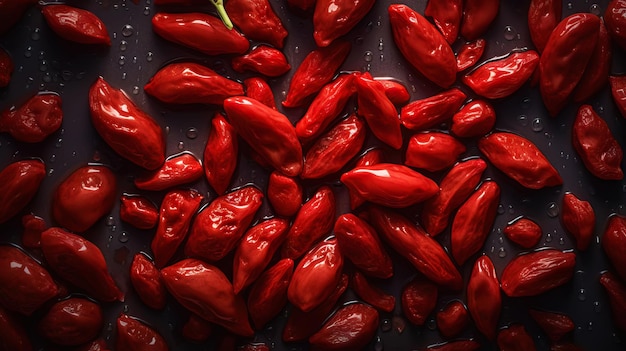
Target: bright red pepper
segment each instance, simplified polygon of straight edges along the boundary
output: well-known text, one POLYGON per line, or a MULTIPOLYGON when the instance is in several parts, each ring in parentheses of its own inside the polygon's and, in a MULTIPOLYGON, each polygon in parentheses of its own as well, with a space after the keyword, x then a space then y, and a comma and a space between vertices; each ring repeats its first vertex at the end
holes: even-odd
POLYGON ((610 72, 612 57, 612 45, 610 37, 603 20, 601 21, 597 44, 587 65, 578 85, 572 93, 572 97, 575 102, 584 102, 593 96, 606 85, 610 72))
POLYGON ((199 343, 205 342, 210 338, 213 333, 213 328, 211 323, 203 319, 197 315, 193 313, 191 313, 188 319, 185 323, 182 328, 182 335, 184 339, 199 343))
POLYGON ((278 48, 282 48, 284 41, 288 34, 281 21, 272 8, 268 0, 230 0, 225 3, 225 8, 232 21, 242 32, 247 37, 253 40, 267 43, 278 48))
POLYGON ((617 327, 623 331, 626 331, 626 285, 619 278, 609 271, 608 271, 601 274, 600 278, 600 282, 608 294, 613 320, 617 327))
POLYGON ((603 249, 616 271, 620 278, 626 281, 626 256, 624 253, 626 249, 626 218, 617 215, 613 215, 609 218, 607 226, 604 231, 602 238, 602 245, 603 249))
POLYGON ((477 350, 482 346, 477 341, 473 340, 457 340, 455 341, 451 341, 440 344, 430 346, 425 350, 430 351, 473 351, 477 350))
POLYGON ((425 324, 427 318, 436 307, 438 292, 437 286, 431 282, 427 280, 419 278, 415 278, 403 287, 401 294, 402 311, 405 317, 412 323, 421 326, 425 324))
POLYGON ((166 342, 157 330, 135 318, 122 313, 117 319, 116 325, 117 327, 117 336, 115 349, 119 351, 168 351, 169 349, 166 342))
POLYGON ((369 13, 376 1, 374 0, 317 0, 315 6, 313 17, 313 36, 317 46, 322 47, 328 46, 335 40, 349 32, 369 13))
POLYGON ((594 110, 592 106, 588 105, 582 105, 578 110, 572 129, 572 143, 576 151, 580 157, 588 171, 598 178, 605 180, 621 180, 623 177, 623 171, 621 165, 623 154, 622 148, 613 135, 608 125, 594 110))
POLYGON ((53 218, 63 227, 73 232, 84 232, 95 224, 98 220, 111 211, 115 203, 117 192, 117 183, 114 172, 106 166, 89 165, 78 168, 59 184, 53 196, 52 207, 53 218))
POLYGON ((19 141, 30 143, 39 143, 58 130, 61 125, 63 118, 63 113, 61 109, 62 101, 61 97, 57 93, 43 92, 33 96, 23 104, 17 107, 14 106, 4 111, 0 115, 0 132, 7 132, 14 138, 19 141))
POLYGON ((44 5, 41 11, 45 20, 55 33, 65 39, 74 42, 82 44, 98 44, 110 46, 111 43, 106 26, 95 14, 87 10, 60 4, 44 5))
POLYGON ((459 137, 466 138, 478 137, 486 135, 492 130, 495 125, 496 119, 495 109, 489 103, 483 100, 473 100, 465 105, 453 115, 450 130, 453 134, 459 137))
POLYGON ((436 320, 439 331, 445 338, 451 338, 460 334, 468 325, 470 321, 468 311, 464 304, 461 301, 455 300, 446 305, 445 307, 436 314, 436 320))
POLYGON ((395 297, 392 295, 387 293, 377 286, 373 285, 364 274, 358 271, 355 271, 350 280, 350 286, 357 296, 358 296, 365 302, 371 305, 377 309, 383 311, 390 313, 395 309, 395 297))
POLYGON ((218 195, 223 195, 226 191, 230 183, 236 167, 238 159, 238 148, 239 150, 237 135, 234 129, 221 114, 216 113, 212 121, 207 143, 204 150, 203 162, 204 172, 210 186, 216 191, 218 195))
POLYGON ((41 244, 41 233, 47 229, 47 225, 43 219, 32 214, 28 214, 23 216, 21 221, 24 228, 22 235, 22 243, 25 248, 32 249, 40 248, 41 244))
POLYGON ((99 77, 89 90, 89 100, 92 122, 98 133, 111 148, 121 156, 138 165, 149 170, 154 170, 160 167, 165 160, 165 141, 164 134, 160 126, 151 117, 136 106, 123 91, 115 89, 106 82, 103 78, 99 77))
POLYGON ((390 79, 380 79, 376 78, 376 80, 382 84, 385 90, 385 94, 391 102, 395 105, 403 105, 408 103, 411 97, 406 87, 401 83, 397 81, 390 79))
POLYGON ((270 174, 267 190, 267 198, 272 207, 277 215, 286 217, 290 217, 296 214, 301 209, 303 192, 302 186, 296 178, 288 177, 278 172, 275 171, 270 174))
POLYGON ((145 92, 150 95, 163 102, 170 104, 210 104, 221 105, 225 99, 234 96, 243 95, 243 87, 240 83, 222 76, 213 70, 205 66, 191 62, 180 62, 169 64, 158 71, 144 87, 145 92))
POLYGON ((513 324, 499 331, 497 338, 497 343, 500 350, 515 351, 535 351, 536 349, 533 338, 527 331, 523 325, 519 324, 513 324))
POLYGON ((502 301, 500 290, 500 286, 496 272, 491 259, 484 254, 475 261, 469 280, 467 288, 467 307, 478 330, 490 340, 495 339, 501 309, 502 301))
POLYGON ((547 335, 549 339, 553 342, 559 341, 567 334, 571 332, 575 329, 575 325, 572 319, 568 315, 557 313, 530 309, 529 314, 547 335))
POLYGON ((0 35, 5 33, 19 21, 30 5, 36 4, 38 2, 35 0, 0 0, 0 35))
POLYGON ((263 79, 259 77, 251 77, 244 80, 243 83, 245 90, 245 94, 250 98, 257 100, 262 103, 271 108, 276 109, 275 97, 271 88, 267 82, 263 79))
POLYGON ((429 0, 424 11, 424 15, 433 19, 433 21, 448 43, 453 44, 457 39, 461 24, 461 20, 463 13, 463 0, 448 0, 444 1, 436 0, 429 0))
POLYGON ((507 238, 516 244, 526 249, 530 249, 538 244, 543 234, 541 227, 534 221, 528 218, 519 218, 508 224, 503 231, 503 232, 507 238))
POLYGON ((344 306, 337 310, 326 322, 319 331, 310 337, 311 350, 356 350, 363 349, 373 338, 377 331, 379 320, 379 314, 377 310, 372 307, 362 303, 352 303, 344 306))
MULTIPOLYGON (((3 88, 9 85, 14 68, 13 60, 9 54, 4 48, 0 48, 0 88, 3 88)), ((0 31, 1 33, 1 28, 0 31)))
MULTIPOLYGON (((358 159, 355 165, 355 168, 372 165, 383 162, 384 158, 383 150, 374 148, 367 151, 358 159)), ((366 201, 357 194, 353 192, 349 192, 350 204, 350 209, 354 210, 366 201)))
POLYGON ((461 29, 462 36, 469 40, 475 40, 485 33, 498 14, 500 2, 499 0, 465 0, 463 6, 463 15, 461 29))
POLYGON ((280 50, 267 46, 259 45, 243 56, 239 56, 232 59, 231 64, 234 71, 241 73, 248 71, 253 71, 269 77, 277 77, 282 75, 289 71, 291 67, 285 56, 280 50))
POLYGON ((18 213, 33 199, 46 175, 45 165, 42 161, 33 159, 14 162, 10 164, 0 171, 0 223, 4 223, 18 213))
POLYGON ((151 308, 159 310, 164 308, 166 303, 166 290, 160 272, 151 260, 150 261, 143 253, 136 253, 131 264, 129 277, 132 285, 140 299, 144 304, 151 308))
POLYGON ((456 59, 450 45, 438 30, 424 17, 406 5, 398 4, 393 4, 388 7, 389 17, 395 43, 403 55, 411 65, 428 79, 441 87, 446 88, 453 84, 456 79, 456 59))
POLYGON ((619 112, 621 113, 622 117, 626 118, 626 75, 622 76, 609 76, 609 81, 610 83, 612 96, 615 103, 619 112))
POLYGON ((128 195, 126 194, 121 196, 120 212, 119 216, 121 220, 132 225, 133 227, 146 230, 154 227, 157 223, 159 215, 158 210, 152 202, 143 196, 135 195, 128 195))
POLYGON ((545 249, 521 255, 510 261, 504 269, 501 276, 501 286, 506 295, 510 297, 535 296, 566 283, 573 277, 576 255, 571 252, 563 252, 553 249, 545 249))
POLYGON ((255 100, 243 96, 226 99, 224 103, 224 108, 231 123, 237 133, 269 164, 287 176, 296 176, 300 174, 303 166, 302 149, 293 125, 285 115, 255 100))
POLYGON ((169 157, 160 168, 151 173, 141 176, 135 178, 134 183, 138 189, 154 191, 160 191, 186 184, 195 182, 203 176, 204 172, 203 167, 199 160, 190 153, 185 152, 180 154, 169 157))
POLYGON ((287 290, 293 274, 294 264, 293 260, 287 258, 281 260, 261 274, 253 285, 248 296, 247 304, 249 313, 254 326, 259 330, 265 326, 269 321, 276 317, 288 302, 287 294, 287 290))
POLYGON ((591 205, 588 201, 581 200, 571 193, 566 193, 563 198, 561 214, 562 223, 564 227, 569 233, 573 235, 576 241, 576 245, 577 249, 582 251, 588 248, 593 236, 595 228, 595 213, 591 205))
POLYGON ((20 321, 13 316, 6 310, 0 306, 0 347, 5 351, 32 351, 33 349, 25 328, 20 321))
POLYGON ((476 40, 464 43, 459 50, 456 57, 457 67, 457 71, 461 72, 475 65, 479 60, 482 56, 484 52, 486 44, 485 40, 481 38, 476 40))
POLYGON ((603 17, 606 23, 607 28, 613 39, 621 48, 626 49, 626 20, 623 15, 624 9, 626 6, 626 0, 611 0, 608 4, 603 17))
POLYGON ((243 54, 249 49, 249 41, 240 33, 234 29, 229 30, 222 22, 219 18, 208 14, 196 12, 190 13, 156 13, 152 19, 152 23, 153 31, 166 40, 179 44, 208 55, 233 54, 243 54))
POLYGON ((531 39, 535 47, 540 54, 544 49, 552 32, 561 20, 562 16, 562 1, 556 0, 531 0, 527 16, 528 20, 528 27, 531 39))
POLYGON ((99 335, 104 324, 101 305, 84 298, 71 297, 53 304, 50 308, 38 323, 38 329, 41 336, 45 339, 58 345, 67 346, 74 346, 89 342, 94 339, 99 335))
POLYGON ((387 96, 383 85, 367 75, 361 75, 355 81, 358 100, 358 107, 357 114, 364 117, 372 133, 376 138, 397 150, 401 148, 403 140, 400 122, 395 106, 387 96))
POLYGON ((541 151, 529 140, 521 136, 507 132, 495 132, 479 140, 478 145, 480 150, 494 166, 526 188, 535 189, 546 187, 561 185, 563 181, 560 175, 541 151))
POLYGON ((467 96, 460 90, 456 88, 451 89, 426 98, 413 101, 405 106, 401 109, 400 120, 405 127, 412 130, 421 130, 433 127, 449 120, 457 110, 461 107, 467 96))
POLYGON ((405 165, 425 170, 430 172, 434 172, 442 170, 451 166, 456 162, 460 155, 466 151, 465 145, 451 135, 445 133, 433 131, 429 131, 414 134, 409 140, 405 156, 405 165))

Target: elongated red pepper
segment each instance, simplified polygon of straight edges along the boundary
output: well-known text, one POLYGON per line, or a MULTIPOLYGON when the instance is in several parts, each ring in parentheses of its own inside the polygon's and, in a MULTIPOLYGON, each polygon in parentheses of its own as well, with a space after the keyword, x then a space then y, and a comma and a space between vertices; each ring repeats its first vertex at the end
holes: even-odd
POLYGON ((465 0, 463 6, 463 15, 461 29, 462 36, 469 40, 475 40, 485 33, 498 14, 500 2, 499 0, 465 0))
POLYGON ((356 216, 350 213, 339 216, 336 221, 333 229, 342 253, 349 260, 359 269, 364 273, 371 276, 384 279, 389 278, 393 275, 393 265, 390 257, 383 247, 381 242, 375 230, 368 223, 356 216))
POLYGON ((623 154, 622 148, 613 135, 608 125, 594 110, 591 105, 582 105, 578 110, 572 129, 572 143, 588 171, 598 178, 605 180, 621 180, 623 177, 623 171, 621 165, 623 154))
POLYGON ((149 174, 135 178, 134 183, 138 189, 154 191, 160 191, 176 187, 183 184, 192 183, 200 179, 204 173, 203 167, 198 159, 190 153, 186 152, 168 158, 160 168, 149 174))
POLYGON ((375 3, 375 0, 316 0, 313 16, 313 36, 318 47, 325 47, 330 45, 333 41, 346 34, 359 22, 367 15, 375 3))
POLYGON ((294 264, 293 260, 287 258, 281 260, 261 274, 253 285, 248 296, 247 304, 249 313, 254 326, 259 330, 280 313, 288 301, 287 296, 287 290, 293 274, 294 264))
POLYGON ((456 57, 457 67, 457 71, 461 72, 475 65, 479 61, 483 54, 485 49, 486 44, 485 40, 481 38, 476 40, 464 43, 459 50, 456 57))
POLYGON ((352 276, 350 282, 350 286, 357 295, 365 302, 382 311, 391 312, 395 309, 395 297, 392 295, 387 293, 377 286, 376 286, 369 282, 365 275, 357 271, 352 276))
POLYGON ((426 170, 430 172, 435 172, 450 167, 456 162, 460 155, 466 151, 466 147, 462 143, 452 136, 441 132, 430 131, 414 134, 409 140, 404 163, 408 166, 426 170))
POLYGON ((331 232, 335 219, 335 213, 336 209, 335 196, 331 188, 327 186, 322 186, 316 192, 299 210, 287 234, 281 249, 281 256, 288 258, 297 259, 311 249, 315 243, 331 232))
POLYGON ((452 254, 456 262, 461 266, 469 258, 482 248, 494 223, 500 198, 500 187, 493 181, 486 181, 472 194, 458 210, 453 220, 451 232, 451 240, 452 254))
MULTIPOLYGON (((356 168, 364 166, 368 166, 383 162, 384 158, 384 152, 380 149, 370 149, 363 154, 356 162, 355 167, 356 168)), ((354 210, 366 201, 357 194, 353 192, 349 192, 350 204, 350 209, 354 210)))
POLYGON ((21 351, 32 351, 33 348, 25 329, 21 322, 13 316, 6 310, 0 306, 0 340, 2 340, 2 346, 4 350, 21 351))
POLYGON ((277 77, 282 75, 289 71, 291 67, 285 56, 280 50, 267 46, 259 45, 250 52, 242 56, 236 57, 231 61, 232 68, 237 72, 253 71, 269 77, 277 77))
POLYGON ((85 291, 92 297, 98 300, 107 302, 124 300, 124 295, 119 289, 109 273, 107 264, 101 251, 96 245, 81 237, 58 228, 52 227, 41 234, 41 246, 45 259, 53 271, 64 280, 85 291))
POLYGON ((302 149, 293 126, 287 117, 281 113, 255 100, 245 97, 233 97, 224 101, 224 108, 231 123, 238 135, 242 137, 263 159, 276 169, 288 176, 296 176, 300 174, 303 165, 302 154, 302 149))
POLYGON ((474 100, 469 102, 453 115, 450 129, 453 134, 459 137, 467 138, 484 136, 492 130, 496 121, 496 116, 495 111, 489 103, 483 100, 474 100))
POLYGON ((212 124, 207 143, 204 150, 203 162, 204 172, 210 186, 216 191, 218 195, 223 195, 226 191, 230 183, 236 167, 238 158, 238 140, 235 130, 221 114, 216 114, 212 120, 212 124))
POLYGON ((200 343, 207 341, 213 333, 213 327, 211 323, 205 320, 192 312, 189 317, 189 318, 183 326, 182 331, 182 336, 187 340, 200 343))
POLYGON ((59 129, 62 123, 63 117, 63 113, 61 108, 62 100, 58 94, 54 93, 39 93, 17 108, 13 107, 4 111, 0 115, 0 132, 7 132, 15 139, 23 142, 32 143, 37 143, 42 141, 59 129))
POLYGON ((386 95, 384 86, 367 75, 363 75, 356 79, 356 87, 358 99, 358 114, 364 117, 370 129, 376 138, 397 150, 401 148, 403 140, 400 124, 395 106, 386 95))
POLYGON ((529 314, 547 335, 549 339, 553 342, 559 341, 567 334, 571 332, 575 329, 575 325, 572 319, 568 315, 557 313, 537 310, 535 309, 530 309, 529 314))
POLYGON ((106 26, 95 14, 87 10, 60 4, 44 5, 41 11, 45 20, 55 33, 65 39, 74 42, 82 44, 98 44, 110 46, 111 43, 106 26))
POLYGON ((573 92, 572 97, 575 102, 584 102, 593 96, 606 85, 610 72, 612 57, 612 44, 610 36, 606 28, 604 21, 601 21, 597 44, 591 56, 579 83, 573 92))
POLYGON ((457 340, 429 346, 426 350, 431 351, 473 351, 478 350, 482 345, 475 340, 470 340, 457 340))
POLYGON ((448 255, 439 243, 424 232, 422 228, 417 226, 406 218, 399 214, 379 207, 371 207, 368 211, 369 221, 388 244, 402 256, 406 258, 412 265, 426 277, 440 286, 454 290, 459 290, 462 286, 462 277, 448 255))
POLYGON ((166 342, 157 330, 135 318, 122 313, 117 319, 116 326, 117 327, 116 350, 133 350, 156 351, 168 351, 169 349, 166 342))
POLYGON ((626 218, 617 215, 613 215, 609 218, 607 226, 604 231, 602 238, 602 246, 604 251, 621 279, 626 280, 626 258, 623 250, 626 249, 626 218))
POLYGON ((402 124, 407 128, 413 130, 420 130, 434 127, 450 119, 457 110, 461 107, 467 96, 460 90, 456 88, 451 89, 427 98, 413 101, 401 109, 400 117, 402 124))
POLYGON ((626 7, 626 0, 611 0, 608 4, 603 17, 606 22, 607 28, 610 34, 613 39, 621 48, 626 49, 626 20, 624 19, 623 12, 626 7))
POLYGON ((535 296, 566 283, 573 277, 576 254, 569 252, 562 252, 551 248, 521 255, 510 261, 502 273, 501 278, 501 286, 503 291, 510 297, 530 296, 535 296))
POLYGON ((410 322, 419 326, 424 325, 429 315, 434 311, 437 302, 438 290, 436 285, 429 281, 421 278, 415 278, 403 287, 401 294, 402 310, 404 315, 410 322))
POLYGON ((275 212, 278 215, 286 217, 290 217, 296 214, 302 206, 302 196, 303 191, 302 186, 298 180, 294 178, 285 176, 275 171, 270 174, 267 191, 267 197, 275 212))
POLYGON ((158 71, 144 87, 145 92, 163 102, 171 104, 210 104, 221 105, 225 99, 234 96, 243 95, 243 87, 240 83, 224 77, 208 67, 192 62, 180 62, 169 64, 158 71))
POLYGON ((142 302, 151 308, 159 310, 164 308, 166 303, 166 290, 160 272, 153 263, 142 253, 136 253, 131 264, 129 277, 132 285, 142 302))
POLYGON ((243 54, 249 49, 249 41, 240 33, 234 29, 230 30, 226 28, 220 19, 211 15, 197 12, 191 13, 156 13, 152 19, 153 31, 164 39, 193 49, 208 55, 233 54, 243 54))
POLYGON ((392 79, 382 78, 374 78, 382 84, 385 90, 385 94, 394 105, 403 105, 409 102, 411 97, 406 87, 401 83, 392 79))
POLYGON ((24 228, 22 235, 22 243, 25 248, 32 249, 37 249, 41 247, 41 235, 47 228, 45 221, 40 217, 36 216, 32 214, 28 214, 23 216, 21 221, 24 228))
POLYGON ((281 21, 272 8, 268 0, 230 0, 225 3, 225 8, 229 16, 235 25, 249 38, 253 40, 267 43, 278 48, 282 48, 284 41, 288 34, 281 21))
POLYGON ((467 326, 470 320, 467 309, 463 303, 457 300, 454 300, 446 305, 445 307, 436 314, 436 320, 439 331, 444 337, 449 338, 459 335, 467 326))
POLYGON ((165 160, 165 141, 164 134, 160 126, 147 114, 138 108, 128 97, 125 93, 111 86, 100 76, 90 89, 89 94, 89 101, 92 123, 99 134, 109 146, 121 156, 138 165, 149 170, 154 170, 161 166, 165 160))
POLYGON ((35 196, 46 174, 45 164, 39 160, 24 160, 11 163, 0 171, 0 223, 4 223, 22 210, 35 196))
POLYGON ((562 14, 562 1, 556 0, 531 0, 527 16, 528 20, 528 27, 531 39, 537 51, 541 53, 544 49, 552 32, 561 20, 562 14))
POLYGON ((622 76, 610 76, 609 79, 611 90, 612 96, 615 103, 619 112, 621 113, 622 117, 626 118, 626 75, 622 76))
POLYGON ((351 350, 356 350, 364 348, 373 338, 376 333, 379 321, 379 314, 377 310, 372 307, 362 303, 354 303, 343 306, 333 314, 320 330, 309 338, 312 350, 336 350, 340 349, 351 350))
POLYGON ((283 219, 270 219, 260 223, 249 229, 243 237, 236 250, 233 265, 233 282, 234 292, 237 294, 255 281, 263 272, 286 237, 289 226, 289 222, 283 219))
POLYGON ((460 29, 463 12, 463 1, 461 0, 440 1, 434 0, 429 0, 424 11, 424 15, 433 19, 433 21, 448 43, 451 44, 455 42, 458 36, 460 29))
POLYGON ((611 308, 611 312, 613 320, 617 327, 624 331, 626 330, 626 285, 616 276, 612 272, 608 271, 601 274, 600 282, 606 291, 608 295, 611 308))
POLYGON ((518 182, 523 186, 532 189, 539 189, 545 187, 561 185, 562 179, 558 172, 550 163, 543 153, 529 140, 521 136, 507 132, 495 132, 479 140, 478 145, 480 150, 488 159, 492 163, 505 174, 518 182))
POLYGON ((522 324, 513 324, 499 331, 497 338, 497 343, 500 350, 523 351, 535 351, 536 349, 533 338, 522 324))
POLYGON ((303 179, 316 179, 325 177, 341 170, 360 151, 366 136, 366 130, 364 120, 353 114, 337 124, 330 130, 319 138, 311 147, 308 151, 305 157, 303 169, 300 177, 303 179))
POLYGON ((276 105, 274 95, 272 90, 268 83, 263 79, 259 77, 252 77, 244 80, 243 84, 245 89, 246 95, 250 98, 257 100, 262 103, 271 108, 276 109, 276 105))
POLYGON ((84 298, 71 297, 54 303, 38 323, 38 330, 43 338, 58 345, 67 346, 75 346, 86 343, 94 339, 99 335, 104 323, 103 318, 103 312, 101 306, 94 302, 84 298))
POLYGON ((120 212, 120 219, 125 222, 139 229, 152 229, 157 223, 159 215, 158 210, 152 202, 143 196, 135 195, 126 195, 126 194, 121 197, 120 212))
POLYGON ((475 261, 470 277, 467 288, 467 306, 477 329, 490 340, 494 340, 496 336, 497 327, 501 309, 502 299, 500 291, 500 286, 496 272, 491 259, 484 254, 475 261))
MULTIPOLYGON (((14 68, 13 60, 9 54, 4 48, 0 48, 0 88, 3 88, 9 85, 14 68)), ((1 28, 0 31, 1 33, 1 28)))
POLYGON ((524 248, 529 249, 537 245, 539 242, 543 234, 541 227, 534 221, 528 218, 520 218, 506 226, 503 232, 507 238, 516 244, 524 248))
POLYGON ((576 245, 577 249, 582 251, 587 249, 593 236, 595 228, 595 213, 591 205, 588 201, 581 200, 571 193, 566 193, 563 198, 561 216, 562 222, 564 227, 569 233, 573 235, 576 241, 576 245))

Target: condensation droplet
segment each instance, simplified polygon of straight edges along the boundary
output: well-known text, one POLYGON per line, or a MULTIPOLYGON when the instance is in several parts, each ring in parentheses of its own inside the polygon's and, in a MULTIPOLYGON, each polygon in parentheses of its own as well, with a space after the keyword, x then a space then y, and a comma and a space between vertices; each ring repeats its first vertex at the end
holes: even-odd
POLYGON ((125 80, 127 78, 127 74, 128 73, 124 72, 122 74, 122 80, 125 80))
POLYGON ((558 216, 559 214, 559 206, 554 202, 550 202, 547 207, 546 212, 549 217, 554 218, 558 216))
POLYGON ((52 81, 52 77, 49 72, 46 72, 43 77, 42 80, 47 83, 51 82, 52 81))
POLYGON ((28 58, 32 56, 32 47, 30 46, 29 45, 26 49, 25 53, 24 51, 24 56, 28 58))
POLYGON ((33 31, 32 35, 31 33, 31 39, 35 41, 39 40, 40 38, 40 28, 35 28, 33 31))
POLYGON ((124 305, 123 307, 123 311, 124 313, 128 313, 129 311, 129 307, 128 305, 124 305))
POLYGON ((550 242, 552 241, 552 237, 551 233, 547 233, 546 236, 545 241, 549 243, 550 242))
POLYGON ((110 229, 111 232, 115 232, 117 230, 117 226, 116 225, 112 225, 110 229))
POLYGON ((499 251, 498 252, 498 257, 502 258, 506 257, 506 249, 505 251, 504 247, 500 247, 499 251))
POLYGON ((123 39, 120 43, 119 47, 120 51, 125 51, 127 48, 128 42, 124 40, 123 39))
POLYGON ((50 156, 49 162, 54 163, 56 160, 56 155, 54 154, 50 156))
POLYGON ((364 38, 361 36, 359 36, 355 38, 354 41, 356 45, 362 45, 364 41, 364 38))
POLYGON ((501 236, 498 237, 498 242, 501 244, 503 244, 504 240, 505 239, 501 236))
POLYGON ((371 62, 372 60, 372 56, 373 56, 371 51, 366 51, 364 54, 364 58, 365 62, 371 62))
POLYGON ((404 331, 406 327, 406 322, 403 317, 399 316, 394 316, 392 320, 393 329, 399 334, 402 334, 404 331))
POLYGON ((378 49, 379 51, 383 51, 384 47, 383 38, 380 38, 379 40, 378 49))
POLYGON ((514 39, 515 39, 517 33, 516 33, 515 29, 511 26, 505 26, 504 31, 504 37, 505 39, 510 41, 514 39))
POLYGON ((559 239, 559 243, 560 245, 564 245, 565 243, 564 238, 562 237, 560 238, 559 239))
POLYGON ((578 300, 580 301, 584 301, 586 300, 585 289, 581 288, 580 290, 579 288, 578 295, 578 300))
POLYGON ((602 12, 600 6, 597 4, 592 4, 590 7, 589 12, 597 16, 600 16, 601 12, 602 12))
POLYGON ((106 222, 105 222, 107 226, 111 226, 115 224, 115 218, 113 216, 109 216, 108 218, 107 216, 106 222))
POLYGON ((118 64, 121 66, 123 66, 125 63, 125 56, 123 55, 121 55, 118 60, 118 64))
POLYGON ((182 151, 183 149, 184 151, 184 143, 183 141, 179 141, 178 145, 178 149, 182 151))
POLYGON ((96 150, 93 155, 92 157, 93 161, 98 162, 102 159, 101 158, 100 152, 96 150))
POLYGON ((389 332, 392 328, 392 324, 390 320, 388 319, 384 319, 381 324, 381 330, 384 332, 389 332))
POLYGON ((538 132, 542 131, 544 127, 543 122, 541 118, 534 118, 532 122, 531 127, 533 131, 538 132))
POLYGON ((147 16, 148 15, 150 14, 150 7, 146 6, 144 9, 143 14, 147 16))
POLYGON ((590 332, 593 328, 593 323, 590 321, 588 324, 587 330, 588 329, 590 332))
POLYGON ((601 306, 599 301, 595 301, 593 304, 594 308, 594 310, 596 313, 600 313, 601 311, 601 306))
POLYGON ((135 95, 139 94, 140 89, 139 88, 138 86, 133 86, 132 90, 132 94, 135 95))
POLYGON ((574 9, 573 8, 573 3, 569 2, 567 4, 567 8, 570 10, 574 9))
POLYGON ((518 115, 518 120, 521 126, 525 126, 524 127, 528 125, 528 119, 526 115, 520 115, 519 117, 518 115))
POLYGON ((39 69, 42 72, 44 72, 48 70, 48 64, 46 60, 42 60, 40 64, 39 69))
POLYGON ((121 243, 125 243, 128 242, 129 238, 129 236, 126 232, 122 232, 119 237, 118 239, 121 243))
POLYGON ((63 142, 63 140, 64 139, 60 138, 56 141, 55 146, 56 148, 60 148, 63 142))
POLYGON ((380 61, 383 62, 384 62, 384 54, 381 53, 380 56, 380 61))
POLYGON ((196 128, 192 127, 189 127, 186 133, 187 138, 192 139, 196 139, 198 135, 198 131, 196 128))
POLYGON ((435 330, 437 327, 436 321, 432 318, 427 321, 427 328, 430 330, 435 330))
POLYGON ((505 213, 505 209, 503 205, 501 204, 499 204, 497 208, 497 213, 501 215, 505 213))
POLYGON ((146 55, 146 59, 148 63, 149 62, 153 61, 154 55, 150 50, 146 55))
POLYGON ((374 345, 374 350, 377 351, 383 351, 384 349, 384 345, 380 336, 378 336, 374 345))
POLYGON ((133 64, 136 64, 137 62, 137 57, 135 56, 133 56, 132 61, 133 64))
POLYGON ((130 37, 134 32, 134 28, 129 24, 127 24, 123 26, 121 32, 122 36, 126 37, 130 37))
POLYGON ((509 215, 510 214, 514 214, 515 210, 514 212, 514 208, 513 205, 509 205, 508 208, 509 215))
POLYGON ((295 54, 298 54, 300 50, 299 46, 295 46, 294 51, 295 54))

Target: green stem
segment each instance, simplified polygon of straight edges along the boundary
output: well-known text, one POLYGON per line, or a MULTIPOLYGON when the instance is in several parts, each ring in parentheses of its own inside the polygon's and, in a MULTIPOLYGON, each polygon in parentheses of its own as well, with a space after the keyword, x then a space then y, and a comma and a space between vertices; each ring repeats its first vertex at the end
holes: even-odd
POLYGON ((229 29, 233 29, 233 25, 224 7, 224 5, 223 0, 210 0, 215 7, 216 7, 218 14, 226 27, 229 29))

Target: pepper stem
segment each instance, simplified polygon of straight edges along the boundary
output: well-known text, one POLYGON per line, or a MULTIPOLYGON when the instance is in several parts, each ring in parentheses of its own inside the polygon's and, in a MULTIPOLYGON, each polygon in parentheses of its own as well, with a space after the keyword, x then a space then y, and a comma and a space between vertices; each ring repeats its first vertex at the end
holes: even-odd
POLYGON ((212 4, 216 7, 218 14, 225 26, 229 29, 233 29, 233 24, 230 19, 224 7, 224 5, 223 0, 210 0, 212 4))

